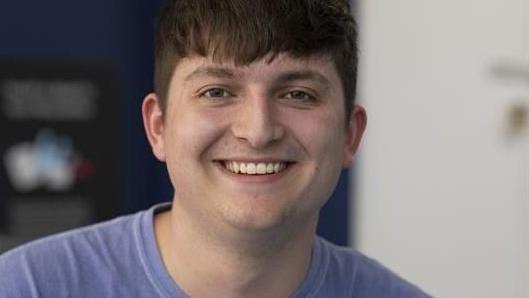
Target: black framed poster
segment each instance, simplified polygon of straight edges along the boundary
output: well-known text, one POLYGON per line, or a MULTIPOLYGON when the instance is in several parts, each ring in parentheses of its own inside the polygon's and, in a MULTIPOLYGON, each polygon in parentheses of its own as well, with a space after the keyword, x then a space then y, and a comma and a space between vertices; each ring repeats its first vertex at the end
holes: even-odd
POLYGON ((117 170, 117 131, 118 119, 116 87, 116 80, 109 66, 83 63, 21 62, 0 62, 0 235, 0 252, 25 241, 108 218, 114 210, 118 187, 117 170))

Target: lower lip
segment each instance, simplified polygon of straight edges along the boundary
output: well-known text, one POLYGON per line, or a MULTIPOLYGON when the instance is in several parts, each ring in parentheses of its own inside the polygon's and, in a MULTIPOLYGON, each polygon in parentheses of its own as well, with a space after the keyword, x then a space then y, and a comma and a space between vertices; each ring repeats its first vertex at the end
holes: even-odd
POLYGON ((222 162, 215 162, 216 166, 220 168, 223 173, 227 174, 229 178, 236 179, 238 181, 250 183, 268 183, 273 182, 280 179, 288 173, 295 165, 295 163, 290 163, 281 171, 277 173, 267 174, 237 174, 232 172, 225 167, 222 162))

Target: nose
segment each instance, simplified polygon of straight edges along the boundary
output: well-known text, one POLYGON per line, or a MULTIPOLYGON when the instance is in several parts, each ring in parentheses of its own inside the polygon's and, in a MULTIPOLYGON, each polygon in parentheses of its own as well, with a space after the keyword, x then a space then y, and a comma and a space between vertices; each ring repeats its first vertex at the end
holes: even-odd
POLYGON ((252 147, 256 149, 267 147, 269 145, 282 139, 284 135, 284 128, 278 121, 276 112, 272 102, 264 96, 256 96, 254 97, 245 99, 241 104, 241 108, 237 110, 237 115, 233 115, 235 118, 232 128, 233 135, 237 138, 246 142, 252 147))

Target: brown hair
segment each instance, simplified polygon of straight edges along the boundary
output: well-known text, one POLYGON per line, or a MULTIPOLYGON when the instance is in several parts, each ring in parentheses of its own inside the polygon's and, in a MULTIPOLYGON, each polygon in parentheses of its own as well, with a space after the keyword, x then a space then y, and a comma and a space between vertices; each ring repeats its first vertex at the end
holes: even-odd
POLYGON ((169 0, 159 16, 155 42, 155 90, 161 100, 162 110, 165 110, 167 91, 174 69, 182 58, 193 55, 209 56, 215 61, 231 60, 238 65, 247 64, 271 54, 287 53, 295 57, 306 57, 314 55, 329 55, 334 62, 344 88, 346 116, 348 116, 353 106, 356 90, 357 57, 356 24, 350 13, 350 8, 347 0, 169 0))

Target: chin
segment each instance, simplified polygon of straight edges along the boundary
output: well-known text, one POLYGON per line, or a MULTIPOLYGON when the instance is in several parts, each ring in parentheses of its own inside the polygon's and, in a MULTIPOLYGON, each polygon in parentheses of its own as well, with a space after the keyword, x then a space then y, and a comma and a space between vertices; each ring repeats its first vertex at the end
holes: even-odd
POLYGON ((224 221, 238 232, 245 233, 252 233, 253 236, 265 235, 268 233, 274 236, 280 236, 296 230, 303 230, 309 226, 313 226, 318 217, 318 211, 313 208, 303 208, 299 205, 293 204, 289 206, 266 206, 266 209, 264 206, 245 209, 233 209, 223 214, 224 221))
POLYGON ((293 210, 273 210, 261 208, 250 208, 243 210, 239 209, 226 211, 223 217, 228 224, 234 228, 241 231, 256 232, 262 232, 273 231, 279 228, 283 228, 290 222, 294 215, 293 210))

